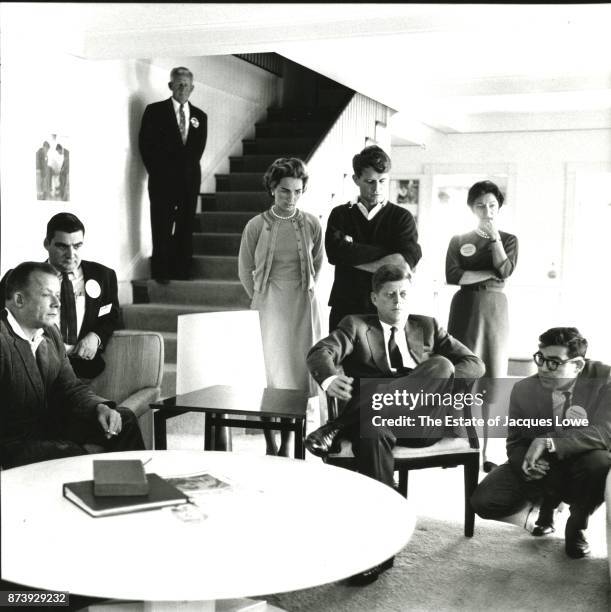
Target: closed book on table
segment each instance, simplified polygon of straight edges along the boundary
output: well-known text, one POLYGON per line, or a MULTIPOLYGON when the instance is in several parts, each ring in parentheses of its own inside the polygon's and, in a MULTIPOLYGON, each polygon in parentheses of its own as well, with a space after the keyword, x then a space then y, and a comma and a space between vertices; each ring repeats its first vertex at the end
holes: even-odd
POLYGON ((99 496, 124 496, 145 495, 148 493, 149 487, 142 461, 138 460, 93 460, 94 495, 99 496))
POLYGON ((128 496, 105 496, 99 497, 94 495, 94 484, 93 480, 65 483, 63 487, 63 496, 94 517, 99 517, 159 508, 185 503, 189 500, 182 492, 156 474, 147 474, 149 488, 148 495, 128 496))

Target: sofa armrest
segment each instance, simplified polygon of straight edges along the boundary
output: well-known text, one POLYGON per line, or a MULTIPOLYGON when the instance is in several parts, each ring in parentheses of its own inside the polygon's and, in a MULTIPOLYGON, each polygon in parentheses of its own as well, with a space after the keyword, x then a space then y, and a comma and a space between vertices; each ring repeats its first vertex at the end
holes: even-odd
POLYGON ((130 409, 135 415, 138 418, 150 410, 149 404, 158 401, 160 394, 160 387, 149 387, 140 390, 131 395, 120 403, 120 406, 130 409))

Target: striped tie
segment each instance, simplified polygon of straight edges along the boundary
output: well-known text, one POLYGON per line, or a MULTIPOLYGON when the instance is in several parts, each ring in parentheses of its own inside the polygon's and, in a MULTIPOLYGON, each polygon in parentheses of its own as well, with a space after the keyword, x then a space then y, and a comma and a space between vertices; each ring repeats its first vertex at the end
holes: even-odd
POLYGON ((184 110, 184 104, 181 104, 179 110, 180 128, 181 136, 183 144, 185 144, 187 139, 186 120, 184 110))

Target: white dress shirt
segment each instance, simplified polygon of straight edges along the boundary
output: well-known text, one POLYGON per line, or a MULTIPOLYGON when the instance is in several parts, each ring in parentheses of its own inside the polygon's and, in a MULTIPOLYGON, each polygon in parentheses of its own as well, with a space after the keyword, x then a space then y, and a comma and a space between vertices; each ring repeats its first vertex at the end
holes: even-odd
MULTIPOLYGON (((77 337, 79 336, 84 318, 86 305, 85 286, 84 276, 81 265, 73 272, 68 272, 68 279, 72 282, 75 299, 77 321, 77 337)), ((74 345, 67 344, 65 343, 66 352, 69 353, 73 349, 74 345)), ((98 347, 102 341, 95 332, 91 332, 98 338, 98 347)), ((61 284, 62 278, 62 274, 58 271, 58 277, 61 284)), ((58 329, 61 318, 61 313, 60 316, 56 322, 58 329)), ((60 306, 60 314, 61 312, 61 304, 60 306)))
MULTIPOLYGON (((395 334, 395 340, 400 351, 402 358, 404 367, 413 369, 418 366, 409 351, 405 330, 406 320, 396 325, 397 331, 395 334)), ((386 359, 389 367, 392 372, 396 372, 396 369, 391 366, 388 349, 388 343, 391 333, 391 325, 380 321, 382 328, 384 340, 386 359)), ((332 375, 321 382, 321 388, 326 392, 329 386, 338 375, 332 375)))
POLYGON ((36 330, 33 337, 28 337, 23 330, 8 308, 7 309, 7 322, 15 334, 28 342, 34 356, 36 355, 36 351, 43 339, 44 330, 40 328, 36 330))
MULTIPOLYGON (((405 329, 405 322, 396 324, 397 331, 395 334, 395 340, 402 357, 404 367, 414 369, 417 365, 410 353, 408 347, 405 329)), ((388 348, 388 344, 391 334, 391 328, 392 326, 380 320, 384 336, 384 341, 386 357, 389 366, 392 372, 396 372, 396 369, 391 366, 388 348)))
POLYGON ((350 206, 356 206, 367 220, 371 220, 377 214, 378 214, 387 203, 387 201, 382 202, 381 204, 377 204, 369 211, 358 199, 350 201, 350 206))

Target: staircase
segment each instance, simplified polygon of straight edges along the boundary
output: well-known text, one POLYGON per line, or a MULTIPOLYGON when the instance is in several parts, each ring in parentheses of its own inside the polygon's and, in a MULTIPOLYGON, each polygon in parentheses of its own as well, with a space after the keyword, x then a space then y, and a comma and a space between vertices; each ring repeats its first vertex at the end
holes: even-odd
POLYGON ((175 395, 176 380, 177 316, 190 313, 249 309, 249 300, 238 279, 238 254, 242 231, 249 220, 270 206, 271 198, 262 188, 262 174, 277 157, 293 156, 306 160, 329 129, 353 92, 330 80, 320 77, 320 86, 317 92, 319 108, 268 108, 266 121, 255 124, 255 138, 243 140, 243 155, 230 158, 230 173, 216 175, 216 193, 200 193, 201 211, 196 217, 193 238, 194 256, 191 281, 172 281, 166 285, 161 285, 150 279, 133 281, 133 304, 122 307, 125 328, 154 330, 162 333, 165 343, 165 371, 161 397, 175 395))

